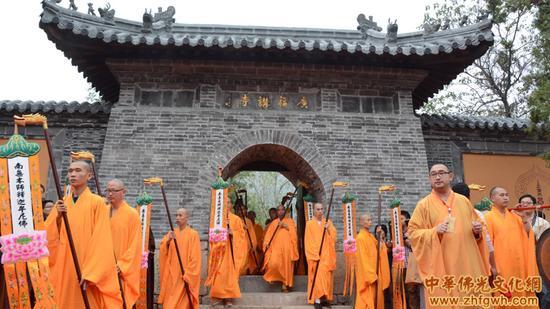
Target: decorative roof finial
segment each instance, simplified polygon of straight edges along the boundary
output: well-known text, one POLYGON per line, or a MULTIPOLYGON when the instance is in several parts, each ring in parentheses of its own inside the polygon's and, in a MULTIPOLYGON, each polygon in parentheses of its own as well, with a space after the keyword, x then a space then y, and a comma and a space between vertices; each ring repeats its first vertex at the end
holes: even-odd
POLYGON ((158 7, 158 12, 154 14, 153 19, 153 28, 156 29, 162 29, 164 28, 167 32, 171 31, 172 26, 175 21, 174 14, 175 16, 175 10, 174 6, 170 6, 165 10, 167 11, 162 11, 162 7, 158 7))
POLYGON ((357 30, 358 30, 363 34, 363 38, 367 38, 367 30, 371 29, 378 32, 382 31, 382 28, 378 26, 376 22, 373 21, 373 16, 369 16, 369 19, 366 18, 364 14, 359 14, 357 18, 357 21, 359 25, 357 26, 357 30))
POLYGON ((466 26, 469 22, 469 17, 466 15, 462 15, 461 20, 460 18, 459 26, 462 27, 466 26))
POLYGON ((151 10, 147 11, 147 9, 146 8, 142 18, 143 22, 142 30, 140 30, 144 33, 151 33, 152 31, 153 17, 151 13, 151 10))
POLYGON ((439 21, 436 21, 432 23, 428 22, 424 23, 423 27, 424 31, 424 35, 428 35, 432 34, 440 30, 441 25, 439 21))
POLYGON ((78 8, 77 7, 74 2, 74 0, 69 0, 70 3, 69 8, 71 10, 77 11, 78 8))
POLYGON ((87 14, 91 15, 96 16, 93 6, 93 3, 89 2, 91 3, 88 3, 88 10, 87 14))
POLYGON ((450 20, 449 18, 445 18, 443 25, 441 26, 441 30, 449 30, 450 28, 450 20))
POLYGON ((110 2, 109 4, 108 2, 104 8, 98 8, 98 12, 101 17, 107 22, 110 23, 114 23, 115 10, 111 8, 110 2))
POLYGON ((386 41, 390 43, 396 42, 397 38, 397 34, 398 30, 397 20, 396 19, 392 24, 390 19, 388 19, 388 24, 387 28, 386 41))
POLYGON ((490 12, 488 10, 482 9, 481 9, 478 14, 476 18, 478 23, 479 22, 480 22, 488 19, 489 17, 490 12))

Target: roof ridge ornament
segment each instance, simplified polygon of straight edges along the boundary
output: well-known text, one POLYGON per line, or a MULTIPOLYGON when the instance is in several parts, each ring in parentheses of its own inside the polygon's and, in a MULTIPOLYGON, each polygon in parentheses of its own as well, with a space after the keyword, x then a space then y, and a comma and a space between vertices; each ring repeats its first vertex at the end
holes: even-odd
POLYGON ((98 8, 98 12, 100 16, 105 22, 110 24, 114 24, 115 10, 111 8, 110 2, 109 4, 108 2, 104 8, 98 8))
POLYGON ((88 9, 87 14, 89 15, 96 16, 93 6, 93 3, 89 2, 88 5, 88 9))
POLYGON ((153 15, 151 8, 148 13, 146 8, 143 16, 143 20, 142 33, 150 33, 154 30, 161 31, 171 32, 172 26, 175 22, 175 17, 174 19, 175 11, 175 6, 168 6, 164 12, 161 7, 158 7, 158 12, 153 15))
POLYGON ((397 40, 398 25, 396 20, 392 23, 390 19, 388 17, 388 24, 387 28, 386 41, 389 43, 395 43, 397 40))
MULTIPOLYGON (((69 4, 70 2, 68 9, 75 11, 79 10, 77 9, 79 8, 75 5, 74 0, 69 0, 69 4)), ((59 3, 58 1, 57 3, 59 3)))
POLYGON ((373 16, 369 16, 368 20, 363 13, 362 15, 362 13, 358 15, 357 20, 358 24, 357 29, 358 30, 362 33, 362 38, 365 39, 367 38, 367 30, 373 30, 378 32, 382 32, 382 28, 378 26, 376 22, 375 21, 374 23, 373 16))

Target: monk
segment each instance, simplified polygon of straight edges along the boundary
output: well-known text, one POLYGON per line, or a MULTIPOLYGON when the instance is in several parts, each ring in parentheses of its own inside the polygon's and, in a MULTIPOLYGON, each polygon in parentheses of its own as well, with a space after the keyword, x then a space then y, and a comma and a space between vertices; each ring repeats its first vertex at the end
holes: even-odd
POLYGON ((160 246, 160 292, 158 301, 165 309, 186 308, 199 308, 199 302, 198 302, 200 283, 201 259, 200 239, 198 234, 195 230, 188 226, 188 211, 184 208, 179 208, 176 213, 176 227, 174 231, 168 232, 162 240, 160 246), (185 274, 182 276, 174 241, 177 242, 178 247, 185 274), (189 299, 183 283, 187 284, 192 297, 193 305, 189 304, 189 299))
POLYGON ((89 164, 84 161, 75 161, 70 164, 68 172, 71 195, 57 201, 46 222, 48 246, 50 254, 49 259, 52 283, 54 287, 58 308, 84 308, 84 303, 81 293, 81 288, 85 289, 90 303, 91 308, 122 308, 122 300, 117 275, 109 216, 109 209, 101 197, 92 193, 87 185, 92 176, 89 164), (82 280, 78 283, 65 227, 62 222, 62 212, 67 214, 82 275, 82 280))
POLYGON ((336 231, 331 221, 326 222, 323 215, 324 211, 324 205, 317 202, 314 206, 314 218, 306 223, 305 236, 304 245, 305 243, 305 252, 308 265, 308 297, 312 287, 316 264, 319 263, 317 276, 313 291, 312 298, 308 298, 308 303, 313 304, 316 309, 320 309, 323 305, 328 306, 333 298, 333 273, 336 268, 336 255, 335 251, 336 231), (323 250, 320 257, 319 252, 321 244, 321 240, 324 229, 327 229, 323 245, 323 250))
MULTIPOLYGON (((247 241, 244 227, 242 223, 242 219, 232 213, 233 206, 230 200, 228 202, 229 236, 225 246, 225 251, 221 265, 217 273, 207 275, 213 278, 213 282, 211 286, 210 293, 213 305, 233 306, 232 300, 241 297, 239 285, 239 271, 246 261, 247 249, 247 241), (230 238, 232 243, 232 251, 230 244, 230 238)), ((209 264, 211 260, 212 256, 209 256, 209 264)))
POLYGON ((246 215, 248 211, 244 205, 241 200, 238 200, 235 207, 235 214, 242 219, 243 226, 245 229, 245 233, 247 249, 246 261, 240 270, 240 275, 252 274, 256 273, 259 267, 259 260, 256 254, 257 245, 258 245, 256 237, 253 223, 246 215))
POLYGON ((141 247, 142 243, 141 223, 138 212, 125 201, 126 190, 123 182, 117 179, 114 179, 108 182, 105 194, 110 204, 111 226, 114 250, 117 266, 117 272, 121 279, 123 292, 127 308, 132 308, 139 297, 140 274, 142 251, 141 247))
POLYGON ((369 231, 372 225, 372 220, 369 214, 365 214, 360 217, 360 224, 361 230, 357 236, 356 243, 357 250, 356 253, 356 280, 357 292, 356 296, 355 309, 372 309, 377 308, 384 309, 384 295, 383 291, 389 287, 390 279, 390 274, 389 263, 387 257, 387 246, 382 241, 380 244, 380 250, 378 250, 379 262, 379 266, 378 270, 376 269, 377 261, 377 249, 378 241, 369 231), (375 308, 375 298, 377 299, 377 304, 375 308), (374 296, 378 290, 378 297, 374 296))
MULTIPOLYGON (((493 203, 493 207, 485 216, 486 221, 489 234, 493 242, 497 274, 503 278, 507 282, 513 277, 521 280, 525 280, 531 276, 538 276, 538 269, 535 254, 535 236, 529 219, 522 221, 521 217, 515 213, 511 212, 507 209, 509 201, 508 193, 503 187, 493 187, 490 192, 490 198, 493 203)), ((524 297, 526 296, 535 297, 535 292, 515 291, 514 289, 511 293, 512 297, 524 297)), ((521 308, 539 308, 538 306, 528 307, 523 305, 521 308)), ((507 306, 506 308, 520 308, 507 306)))
POLYGON ((264 234, 264 230, 262 226, 256 222, 256 213, 253 211, 248 211, 248 217, 254 225, 254 229, 256 238, 258 244, 256 252, 259 261, 263 261, 263 248, 264 234))
POLYGON ((443 281, 445 276, 454 276, 455 283, 462 276, 476 280, 476 278, 487 279, 490 269, 488 261, 484 258, 488 255, 481 224, 477 215, 467 198, 452 191, 450 184, 453 178, 453 173, 444 164, 434 164, 429 171, 429 179, 432 189, 431 193, 418 202, 409 223, 408 232, 414 255, 416 259, 419 276, 428 288, 425 288, 426 308, 436 307, 431 302, 435 300, 434 296, 445 297, 453 296, 460 297, 474 294, 461 292, 457 287, 453 288, 448 291, 432 285, 435 280, 443 281))
POLYGON ((265 281, 270 283, 275 282, 282 282, 282 292, 287 292, 293 285, 293 280, 294 262, 299 260, 297 240, 297 231, 296 226, 292 218, 285 217, 285 208, 282 204, 277 207, 277 216, 279 217, 272 222, 266 231, 263 245, 265 256, 263 267, 265 272, 263 277, 265 281), (268 243, 273 239, 270 246, 268 243))

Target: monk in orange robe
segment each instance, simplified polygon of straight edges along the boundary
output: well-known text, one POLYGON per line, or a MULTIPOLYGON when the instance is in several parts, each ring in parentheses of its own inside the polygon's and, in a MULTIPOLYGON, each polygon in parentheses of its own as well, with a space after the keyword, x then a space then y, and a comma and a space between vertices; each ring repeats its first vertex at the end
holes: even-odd
MULTIPOLYGON (((254 225, 254 229, 257 242, 256 256, 258 257, 258 261, 263 261, 263 250, 264 234, 264 230, 262 226, 256 222, 256 213, 253 211, 248 211, 248 217, 254 225)), ((262 265, 262 263, 259 264, 262 265)))
POLYGON ((193 229, 187 225, 188 221, 188 213, 186 209, 180 207, 176 214, 176 229, 165 235, 161 242, 160 253, 159 257, 160 261, 160 294, 157 302, 167 309, 186 308, 199 308, 199 302, 198 302, 200 283, 201 259, 200 239, 198 233, 193 229), (179 251, 185 274, 182 276, 174 241, 177 241, 179 251), (193 305, 189 305, 189 299, 184 286, 184 282, 188 285, 193 305))
POLYGON ((240 270, 240 275, 254 274, 258 269, 260 265, 255 263, 259 263, 258 257, 256 254, 257 245, 258 245, 256 237, 253 223, 246 215, 248 211, 245 206, 241 204, 237 204, 235 208, 235 214, 241 218, 245 231, 246 245, 247 245, 246 249, 248 253, 246 256, 246 260, 240 270))
MULTIPOLYGON (((490 198, 493 203, 492 210, 485 214, 485 218, 489 234, 494 246, 494 256, 496 264, 497 275, 501 276, 507 284, 512 277, 524 281, 529 277, 539 276, 535 253, 535 236, 529 219, 524 220, 517 214, 507 210, 509 199, 507 191, 503 188, 499 187, 494 187, 490 192, 490 198)), ((511 297, 535 297, 535 292, 518 291, 512 290, 511 297)), ((538 306, 520 306, 523 308, 538 308, 538 306)), ((520 308, 508 306, 504 308, 520 308)))
MULTIPOLYGON (((232 306, 232 299, 241 298, 239 283, 239 271, 246 261, 247 249, 247 241, 244 227, 242 223, 242 219, 230 212, 233 207, 231 201, 228 201, 229 236, 225 246, 225 252, 219 270, 213 274, 207 274, 214 279, 210 289, 210 296, 214 305, 223 303, 226 306, 232 306), (231 251, 230 241, 230 237, 233 249, 231 251)), ((211 260, 212 256, 209 256, 209 264, 211 260)))
POLYGON ((368 231, 372 225, 372 218, 367 214, 361 216, 360 221, 361 229, 356 239, 356 280, 357 292, 356 296, 355 309, 372 309, 376 308, 380 309, 384 309, 384 295, 383 291, 389 287, 390 279, 390 271, 386 244, 383 242, 380 243, 379 258, 379 266, 378 270, 376 269, 377 261, 377 250, 378 240, 368 231), (375 308, 375 297, 377 304, 375 308), (377 291, 378 296, 374 297, 377 291))
POLYGON ((91 308, 122 308, 122 300, 118 283, 109 216, 109 209, 101 197, 92 193, 86 185, 91 176, 91 168, 86 161, 76 161, 71 163, 68 172, 72 194, 57 202, 46 222, 48 242, 50 253, 49 259, 52 283, 54 287, 58 308, 84 308, 84 303, 81 293, 81 287, 85 288, 91 308), (78 282, 64 224, 62 224, 62 212, 66 212, 71 229, 74 244, 82 275, 82 281, 78 282))
POLYGON ((142 252, 142 241, 141 224, 138 212, 135 209, 128 205, 124 198, 126 190, 123 182, 117 179, 114 179, 107 183, 106 196, 110 202, 111 228, 113 240, 114 252, 116 260, 118 273, 121 279, 125 300, 127 308, 132 308, 139 297, 140 276, 142 252))
POLYGON ((330 220, 327 223, 323 215, 324 211, 324 205, 317 202, 314 206, 314 218, 306 223, 305 236, 304 240, 306 257, 308 265, 308 304, 314 304, 315 308, 319 308, 330 303, 333 298, 333 273, 336 268, 336 254, 335 250, 336 234, 336 230, 330 220), (317 262, 319 264, 317 276, 313 290, 312 298, 309 298, 316 266, 317 262), (326 227, 327 230, 323 244, 323 249, 319 257, 319 252, 323 231, 326 227))
POLYGON ((285 208, 282 204, 277 207, 277 214, 278 218, 274 220, 267 229, 263 245, 265 256, 263 268, 265 272, 263 278, 268 282, 282 282, 282 292, 286 292, 293 286, 294 262, 299 259, 297 243, 297 231, 296 226, 292 218, 285 217, 285 208), (273 238, 269 247, 269 241, 273 238))
MULTIPOLYGON (((475 280, 479 278, 488 281, 489 269, 487 247, 479 218, 467 198, 452 191, 450 186, 453 176, 452 172, 443 164, 436 164, 430 169, 429 178, 432 189, 431 193, 418 202, 409 224, 408 231, 414 255, 416 259, 418 272, 424 284, 432 283, 436 280, 443 281, 445 276, 454 276, 453 282, 457 283, 461 276, 475 280)), ((474 294, 461 292, 456 286, 448 291, 437 287, 425 288, 426 304, 427 309, 436 306, 430 303, 434 296, 443 297, 455 296, 460 297, 474 294)))

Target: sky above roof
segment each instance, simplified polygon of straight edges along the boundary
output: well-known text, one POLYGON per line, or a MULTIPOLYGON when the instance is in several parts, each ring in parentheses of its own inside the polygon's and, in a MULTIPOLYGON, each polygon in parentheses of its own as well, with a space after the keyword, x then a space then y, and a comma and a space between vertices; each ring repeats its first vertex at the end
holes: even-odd
MULTIPOLYGON (((290 0, 264 1, 238 0, 229 1, 215 0, 187 1, 145 0, 110 0, 111 5, 116 11, 116 17, 132 20, 140 21, 145 8, 155 11, 161 5, 163 9, 172 4, 176 10, 176 23, 241 25, 254 26, 274 26, 339 29, 356 30, 358 14, 372 15, 375 21, 385 30, 388 19, 397 20, 399 27, 399 33, 414 32, 423 20, 425 6, 434 2, 427 0, 394 0, 376 1, 342 0, 338 1, 290 0)), ((40 0, 26 0, 24 1, 3 1, 2 6, 5 13, 0 21, 1 54, 0 59, 0 99, 19 100, 50 100, 85 101, 88 93, 89 84, 71 63, 47 38, 45 33, 38 26, 42 6, 40 0)), ((103 7, 106 2, 75 0, 79 12, 87 13, 87 2, 94 2, 94 8, 103 7)), ((69 7, 69 0, 63 0, 59 5, 69 7)))

